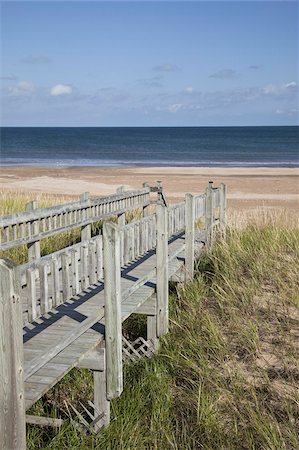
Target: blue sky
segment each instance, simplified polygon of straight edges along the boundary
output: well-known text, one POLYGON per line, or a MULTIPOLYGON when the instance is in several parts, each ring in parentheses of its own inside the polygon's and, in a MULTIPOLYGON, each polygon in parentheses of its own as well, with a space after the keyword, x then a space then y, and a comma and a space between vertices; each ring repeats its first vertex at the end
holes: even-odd
POLYGON ((181 126, 280 125, 298 124, 298 3, 282 1, 239 2, 213 1, 206 2, 166 1, 157 2, 43 1, 1 1, 2 41, 2 61, 1 82, 2 124, 10 126, 181 126))

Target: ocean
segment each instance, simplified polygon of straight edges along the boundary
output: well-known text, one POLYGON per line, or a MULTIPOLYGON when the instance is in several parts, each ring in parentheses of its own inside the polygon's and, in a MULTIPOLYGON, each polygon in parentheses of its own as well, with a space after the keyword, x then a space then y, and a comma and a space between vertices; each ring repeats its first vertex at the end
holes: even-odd
POLYGON ((46 128, 40 127, 1 127, 1 142, 0 161, 1 165, 76 166, 130 166, 135 165, 156 166, 183 166, 270 167, 294 167, 299 166, 299 126, 272 127, 111 127, 71 127, 67 128, 61 127, 46 128))

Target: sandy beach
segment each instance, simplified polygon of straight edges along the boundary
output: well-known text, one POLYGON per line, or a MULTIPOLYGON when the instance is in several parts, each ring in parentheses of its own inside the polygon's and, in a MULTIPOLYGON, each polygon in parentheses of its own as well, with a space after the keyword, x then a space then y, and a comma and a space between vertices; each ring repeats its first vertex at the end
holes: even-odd
POLYGON ((162 181, 167 196, 170 202, 176 201, 182 198, 186 192, 196 193, 203 192, 209 180, 213 180, 216 186, 223 181, 227 185, 228 193, 228 206, 235 209, 244 209, 262 207, 281 207, 297 209, 299 205, 299 168, 228 168, 220 167, 214 168, 200 167, 49 167, 15 166, 1 167, 0 178, 0 190, 4 191, 61 194, 75 196, 87 191, 92 195, 104 195, 114 193, 118 186, 123 185, 128 189, 141 187, 143 182, 147 182, 153 186, 157 180, 162 181))

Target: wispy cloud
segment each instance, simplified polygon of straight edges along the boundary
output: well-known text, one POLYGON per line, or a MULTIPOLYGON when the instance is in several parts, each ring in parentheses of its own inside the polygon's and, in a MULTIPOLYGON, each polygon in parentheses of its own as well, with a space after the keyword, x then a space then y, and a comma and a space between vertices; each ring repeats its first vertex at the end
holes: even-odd
POLYGON ((232 69, 222 69, 210 75, 209 78, 224 79, 231 79, 236 77, 237 73, 238 72, 232 69))
POLYGON ((296 95, 298 92, 298 84, 294 81, 290 81, 292 82, 286 83, 281 85, 269 84, 262 88, 262 92, 266 95, 278 96, 287 94, 288 95, 296 95))
POLYGON ((51 62, 52 61, 51 58, 47 57, 48 56, 39 55, 35 56, 31 55, 29 56, 27 56, 21 59, 21 62, 25 64, 47 64, 51 62))
POLYGON ((72 94, 73 90, 73 88, 69 85, 61 84, 57 84, 51 88, 50 94, 53 96, 57 96, 68 95, 72 94))
POLYGON ((156 76, 148 78, 138 79, 136 81, 137 83, 142 85, 146 87, 153 88, 161 88, 165 85, 160 81, 163 80, 163 76, 161 75, 156 75, 156 76))
POLYGON ((7 81, 14 81, 18 80, 18 77, 14 75, 2 75, 4 76, 0 76, 0 80, 7 81))
POLYGON ((260 64, 256 64, 258 65, 251 65, 250 64, 249 69, 255 70, 258 70, 262 68, 263 66, 260 64))
POLYGON ((9 96, 18 97, 20 97, 29 96, 35 92, 35 86, 33 83, 26 81, 20 81, 17 85, 6 88, 6 92, 7 92, 9 96))
POLYGON ((174 64, 165 63, 165 64, 155 66, 153 69, 154 71, 161 72, 176 72, 180 70, 180 67, 174 64))
POLYGON ((298 108, 293 108, 289 109, 276 109, 275 113, 278 115, 285 115, 290 117, 294 116, 298 116, 299 111, 298 108))

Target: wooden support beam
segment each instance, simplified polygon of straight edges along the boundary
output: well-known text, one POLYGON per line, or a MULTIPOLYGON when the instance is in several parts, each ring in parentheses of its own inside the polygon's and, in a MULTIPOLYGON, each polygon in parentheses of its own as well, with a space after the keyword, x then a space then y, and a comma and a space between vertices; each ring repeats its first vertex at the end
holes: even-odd
POLYGON ((157 308, 157 336, 159 337, 165 335, 168 331, 168 225, 167 221, 168 215, 167 208, 159 203, 157 206, 157 234, 156 255, 157 259, 156 270, 157 308))
POLYGON ((82 359, 79 362, 77 366, 79 368, 84 368, 89 369, 95 371, 104 371, 105 369, 105 350, 104 348, 96 347, 84 355, 82 359))
MULTIPOLYGON (((81 241, 89 240, 91 237, 91 223, 89 223, 81 227, 81 241)), ((88 202, 89 198, 90 198, 89 193, 90 192, 84 192, 80 197, 80 201, 87 202, 88 202)), ((87 213, 88 215, 88 212, 87 213)))
POLYGON ((211 246, 211 245, 213 241, 213 233, 214 235, 213 228, 214 215, 213 196, 213 182, 209 181, 208 187, 206 189, 206 199, 205 218, 206 240, 206 242, 207 246, 211 246))
POLYGON ((103 358, 103 370, 97 371, 93 371, 94 385, 94 418, 101 416, 101 418, 95 423, 94 428, 96 432, 100 430, 103 427, 107 426, 110 422, 110 402, 107 398, 107 387, 106 378, 107 376, 105 360, 105 351, 104 347, 106 342, 102 342, 97 348, 98 352, 104 351, 103 358))
POLYGON ((122 331, 121 308, 121 284, 120 249, 120 240, 119 229, 114 223, 105 223, 103 227, 104 261, 104 284, 105 306, 105 330, 106 352, 107 388, 107 399, 110 400, 120 395, 123 389, 122 356, 122 331))
MULTIPOLYGON (((28 260, 30 261, 35 260, 40 258, 40 241, 38 240, 27 244, 28 252, 28 260)), ((26 211, 28 212, 33 211, 38 208, 38 204, 37 201, 32 201, 26 204, 26 211)), ((38 235, 39 233, 39 224, 38 220, 36 220, 32 222, 32 231, 34 235, 38 235)))
POLYGON ((102 416, 100 420, 95 423, 94 427, 96 432, 100 430, 103 427, 109 425, 110 421, 110 402, 107 398, 106 371, 93 371, 94 385, 94 416, 96 417, 101 414, 102 416))
POLYGON ((16 271, 12 262, 1 258, 0 263, 0 367, 0 403, 1 407, 0 420, 0 450, 25 450, 26 446, 25 409, 23 367, 23 348, 22 325, 22 307, 20 297, 20 286, 16 271))
POLYGON ((195 255, 194 251, 195 245, 195 201, 194 196, 190 194, 186 194, 185 199, 185 263, 186 277, 186 281, 192 280, 194 275, 194 261, 195 255))
POLYGON ((227 204, 226 185, 223 183, 221 183, 220 186, 220 212, 219 216, 220 226, 220 231, 222 235, 223 237, 225 233, 226 221, 226 210, 227 204))
POLYGON ((134 315, 135 314, 156 315, 157 308, 156 303, 156 294, 155 294, 149 298, 140 306, 134 311, 134 315))
POLYGON ((157 335, 157 316, 155 315, 148 315, 147 318, 147 340, 151 340, 153 344, 154 349, 156 352, 159 348, 159 339, 157 335))
POLYGON ((40 416, 32 415, 26 415, 26 422, 27 424, 36 425, 43 427, 49 427, 58 428, 62 426, 65 420, 61 419, 53 418, 40 416))

